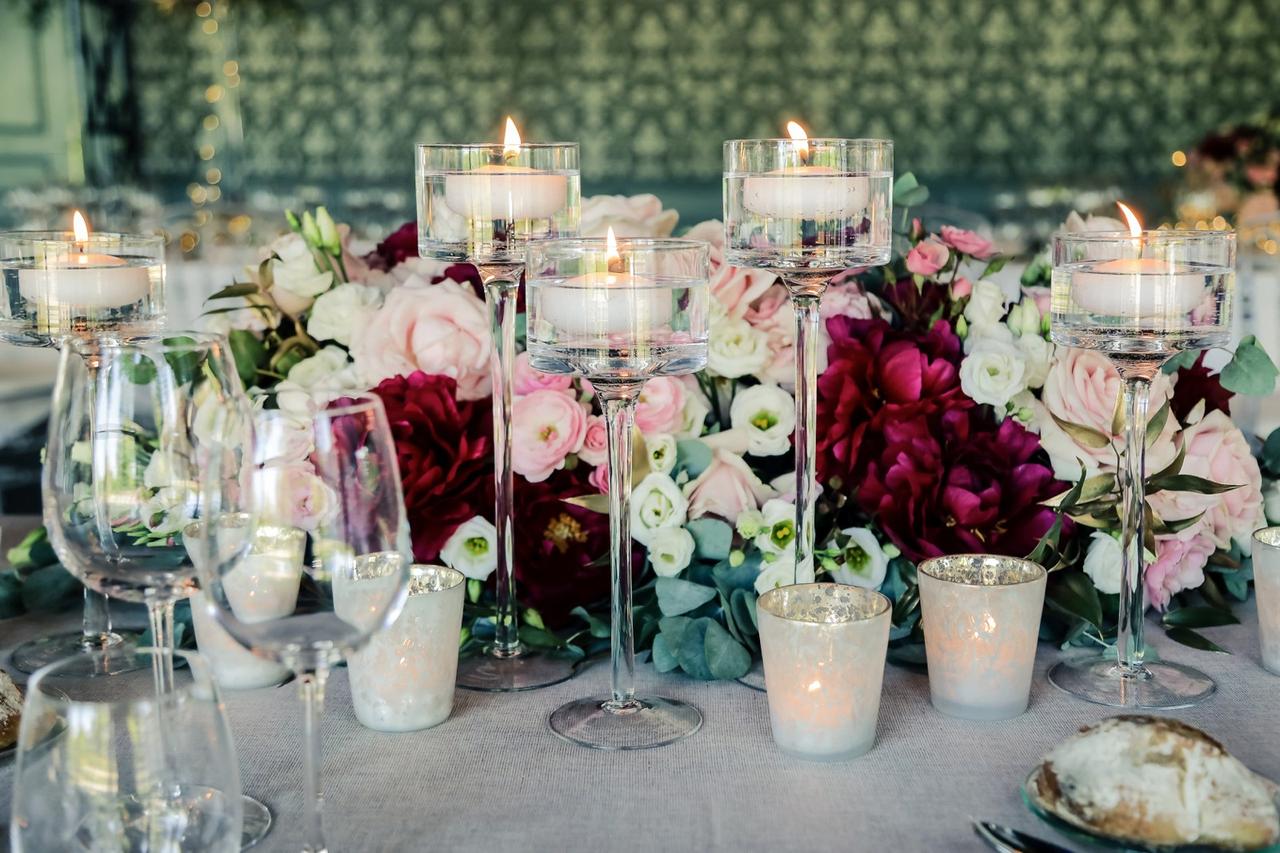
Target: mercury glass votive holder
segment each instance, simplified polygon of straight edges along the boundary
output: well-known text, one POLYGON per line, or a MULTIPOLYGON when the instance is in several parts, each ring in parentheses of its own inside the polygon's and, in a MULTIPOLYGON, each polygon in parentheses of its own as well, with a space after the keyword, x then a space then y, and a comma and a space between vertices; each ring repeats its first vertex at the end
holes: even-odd
POLYGON ((464 601, 465 578, 460 572, 446 567, 415 564, 411 569, 409 595, 398 618, 390 627, 374 635, 367 646, 347 658, 355 716, 365 726, 378 731, 401 732, 430 728, 446 720, 452 711, 464 601))
POLYGON ((862 755, 874 745, 890 624, 890 602, 880 593, 842 584, 817 583, 785 586, 767 592, 757 600, 758 622, 773 737, 779 748, 788 755, 813 761, 839 761, 862 755))
POLYGON ((955 555, 924 560, 917 568, 932 705, 947 716, 978 720, 1001 720, 1018 716, 1027 709, 1048 572, 1041 565, 1025 560, 993 555, 955 555))
POLYGON ((1252 556, 1261 649, 1263 667, 1273 674, 1280 675, 1280 526, 1263 528, 1254 533, 1252 556))

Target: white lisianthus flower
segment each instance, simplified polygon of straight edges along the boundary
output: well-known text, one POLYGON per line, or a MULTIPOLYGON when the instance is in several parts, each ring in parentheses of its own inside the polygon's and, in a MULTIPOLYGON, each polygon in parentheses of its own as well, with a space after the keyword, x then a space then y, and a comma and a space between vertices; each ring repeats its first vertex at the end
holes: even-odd
POLYGON ((971 328, 999 324, 1004 316, 1005 308, 1005 299, 1003 291, 999 285, 989 280, 979 280, 973 284, 971 295, 964 311, 964 316, 971 328))
MULTIPOLYGON (((226 335, 235 330, 243 330, 248 331, 259 337, 269 328, 274 328, 279 324, 280 310, 257 293, 238 298, 243 307, 206 314, 200 319, 201 326, 205 331, 215 334, 226 335)), ((220 308, 231 308, 233 303, 229 300, 216 300, 215 304, 220 308)))
POLYGON ((674 469, 678 455, 676 439, 670 434, 653 434, 644 436, 646 452, 651 470, 658 473, 668 474, 674 469))
POLYGON ((159 489, 147 500, 142 511, 142 521, 150 532, 160 535, 172 535, 184 529, 196 516, 198 491, 194 483, 187 481, 176 481, 172 484, 159 489))
POLYGON ((332 272, 319 267, 312 249, 302 237, 294 232, 280 238, 269 247, 275 257, 270 263, 272 283, 272 295, 283 310, 295 314, 309 307, 314 298, 331 287, 334 279, 332 272))
POLYGON ((755 580, 755 588, 758 594, 762 594, 778 587, 798 583, 811 583, 816 579, 812 565, 806 570, 797 570, 794 546, 783 552, 766 556, 760 573, 755 580))
POLYGON ((776 385, 760 384, 741 391, 734 397, 730 411, 732 429, 745 431, 748 436, 747 452, 756 456, 771 456, 784 454, 791 449, 791 438, 795 425, 795 404, 790 394, 776 385))
POLYGON ((863 527, 845 529, 841 531, 852 540, 845 546, 842 564, 832 571, 832 576, 836 582, 872 590, 879 589, 886 576, 889 559, 875 535, 870 529, 863 527))
POLYGON ((683 527, 670 527, 658 531, 652 536, 648 549, 649 557, 655 572, 660 577, 675 577, 690 564, 695 548, 695 541, 690 532, 683 527))
POLYGON ((748 540, 753 540, 766 529, 765 517, 759 509, 747 509, 740 512, 735 521, 735 528, 739 535, 748 540))
POLYGON ((1014 333, 1021 336, 1034 335, 1039 335, 1041 324, 1040 312, 1033 299, 1025 298, 1017 302, 1010 308, 1007 323, 1014 333))
POLYGON ((1090 215, 1086 218, 1082 218, 1077 212, 1072 211, 1064 222, 1063 230, 1069 233, 1102 232, 1128 232, 1127 226, 1119 220, 1109 217, 1090 215))
POLYGON ((701 436, 705 429, 706 418, 710 412, 710 402, 706 396, 691 377, 686 377, 685 388, 685 398, 679 428, 676 433, 676 438, 697 438, 701 436))
POLYGON ((712 373, 727 378, 738 378, 760 372, 772 359, 767 336, 744 320, 727 317, 712 324, 708 345, 707 367, 712 373))
POLYGON ((333 340, 345 346, 351 345, 357 329, 362 328, 381 304, 382 294, 378 289, 354 283, 345 283, 337 286, 319 296, 312 306, 306 324, 307 332, 317 340, 333 340))
POLYGON ((1090 538, 1090 544, 1083 565, 1083 570, 1090 578, 1095 586, 1100 592, 1108 594, 1119 594, 1121 586, 1123 550, 1119 542, 1109 534, 1101 531, 1095 531, 1090 538))
POLYGON ((450 567, 460 572, 470 579, 483 581, 493 572, 497 564, 496 527, 482 516, 476 516, 458 527, 446 542, 440 552, 441 560, 450 567))
POLYGON ((670 236, 679 219, 678 211, 664 208, 660 199, 651 193, 631 196, 615 195, 600 195, 583 198, 581 202, 580 233, 583 237, 604 237, 611 226, 617 238, 661 238, 670 236))
POLYGON ((976 402, 992 405, 1002 414, 1010 401, 1027 387, 1025 378, 1026 364, 1022 353, 1017 346, 993 338, 980 340, 970 354, 963 359, 960 370, 961 387, 964 393, 976 402))
MULTIPOLYGON (((1016 339, 1011 329, 1003 323, 977 325, 970 329, 964 339, 963 352, 969 355, 982 341, 995 341, 1009 344, 1013 344, 1016 339)), ((959 319, 963 322, 963 316, 959 319)))
POLYGON ((144 471, 143 484, 147 489, 158 489, 170 485, 174 480, 174 467, 171 452, 163 449, 157 449, 152 454, 144 471))
POLYGON ((796 509, 794 503, 779 499, 770 499, 761 507, 764 523, 763 528, 754 540, 758 548, 767 555, 778 555, 789 549, 793 550, 796 533, 796 509))
POLYGON ((1053 362, 1054 354, 1054 345, 1041 337, 1038 331, 1031 333, 1024 333, 1016 341, 1018 349, 1022 352, 1025 362, 1025 383, 1028 388, 1039 389, 1043 386, 1053 362))
POLYGON ((688 502, 680 488, 669 475, 655 472, 649 474, 633 489, 631 499, 631 537, 648 548, 657 531, 674 527, 682 527, 687 520, 688 502))

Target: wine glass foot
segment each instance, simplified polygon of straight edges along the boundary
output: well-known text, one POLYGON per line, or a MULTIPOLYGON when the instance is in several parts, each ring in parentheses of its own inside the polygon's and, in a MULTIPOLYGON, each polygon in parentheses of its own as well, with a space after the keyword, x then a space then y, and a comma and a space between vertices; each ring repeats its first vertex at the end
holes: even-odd
POLYGON ((21 673, 30 674, 43 667, 68 658, 79 657, 81 666, 59 671, 63 674, 76 677, 88 677, 118 674, 137 670, 150 665, 145 661, 139 662, 133 651, 134 636, 125 637, 115 632, 101 635, 98 643, 86 643, 84 632, 78 631, 54 635, 27 642, 15 648, 11 655, 12 666, 21 673))
POLYGON ((610 696, 577 700, 563 705, 552 713, 549 719, 549 727, 559 737, 577 745, 604 750, 638 750, 664 746, 681 740, 697 732, 702 727, 703 717, 696 707, 680 701, 658 697, 637 697, 616 710, 610 696))
POLYGON ((252 847, 261 841, 269 832, 273 823, 272 814, 267 806, 260 801, 247 795, 243 795, 243 819, 240 849, 244 850, 252 847))
POLYGON ((742 677, 737 679, 737 683, 760 692, 767 692, 765 683, 764 670, 762 661, 756 660, 750 671, 742 677))
POLYGON ((503 657, 496 656, 487 648, 483 654, 460 660, 456 684, 461 688, 484 692, 514 692, 538 689, 566 681, 574 675, 574 661, 567 658, 555 657, 524 648, 519 654, 503 657))
POLYGON ((1139 675, 1123 672, 1112 655, 1090 655, 1060 662, 1050 669, 1047 680, 1059 689, 1090 702, 1107 706, 1142 709, 1174 709, 1194 706, 1211 696, 1216 690, 1216 684, 1210 677, 1191 667, 1167 661, 1152 661, 1145 664, 1139 675))

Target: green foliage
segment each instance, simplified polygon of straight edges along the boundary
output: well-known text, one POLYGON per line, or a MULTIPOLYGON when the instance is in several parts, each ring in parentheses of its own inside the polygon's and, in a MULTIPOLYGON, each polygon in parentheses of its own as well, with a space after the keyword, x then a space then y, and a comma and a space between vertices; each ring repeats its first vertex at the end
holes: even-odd
POLYGON ((715 518, 705 517, 690 522, 685 526, 695 540, 695 556, 700 559, 712 561, 726 560, 729 555, 733 538, 733 530, 728 523, 715 518))
POLYGON ((1276 377, 1280 373, 1265 351, 1257 342, 1255 336, 1249 335, 1242 339, 1237 347, 1232 359, 1222 370, 1219 378, 1223 387, 1234 393, 1250 395, 1267 395, 1275 389, 1276 377))
POLYGON ((656 585, 657 599, 662 613, 667 616, 676 616, 693 611, 715 597, 716 589, 679 578, 658 578, 656 585))

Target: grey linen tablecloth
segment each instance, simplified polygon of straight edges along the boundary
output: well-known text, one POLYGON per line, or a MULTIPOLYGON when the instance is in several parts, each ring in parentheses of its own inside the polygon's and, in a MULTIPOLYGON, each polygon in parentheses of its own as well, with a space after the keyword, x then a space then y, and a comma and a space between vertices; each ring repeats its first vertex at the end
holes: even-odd
MULTIPOLYGON (((609 666, 592 663, 566 684, 514 695, 458 691, 453 716, 434 730, 388 735, 363 728, 352 714, 345 668, 332 677, 324 723, 326 832, 333 851, 779 851, 975 851, 985 849, 970 832, 968 816, 992 819, 1065 843, 1025 810, 1017 789, 1040 756, 1079 727, 1115 712, 1071 698, 1046 682, 1044 672, 1060 652, 1041 646, 1029 713, 1008 722, 980 723, 947 718, 931 708, 926 675, 890 665, 886 672, 876 747, 862 758, 829 766, 784 757, 772 743, 765 695, 735 683, 703 683, 639 667, 639 687, 692 702, 704 712, 705 726, 690 739, 661 749, 628 753, 597 752, 563 743, 546 728, 549 712, 567 700, 607 691, 609 666)), ((1213 673, 1220 691, 1198 708, 1170 713, 1213 734, 1258 772, 1280 780, 1280 680, 1260 668, 1255 611, 1251 603, 1238 609, 1243 624, 1210 631, 1234 655, 1203 653, 1168 642, 1154 624, 1149 632, 1159 652, 1213 673)), ((279 688, 223 693, 241 760, 243 789, 269 804, 277 822, 260 851, 299 850, 302 842, 301 710, 292 683, 279 688)), ((75 615, 0 620, 0 666, 13 645, 44 632, 75 627, 75 615)), ((7 822, 13 783, 12 758, 0 760, 0 822, 7 822)))

